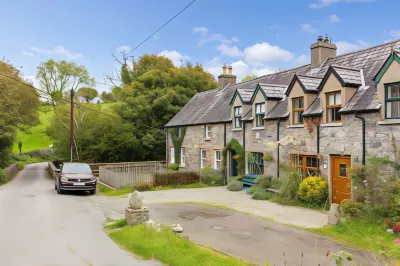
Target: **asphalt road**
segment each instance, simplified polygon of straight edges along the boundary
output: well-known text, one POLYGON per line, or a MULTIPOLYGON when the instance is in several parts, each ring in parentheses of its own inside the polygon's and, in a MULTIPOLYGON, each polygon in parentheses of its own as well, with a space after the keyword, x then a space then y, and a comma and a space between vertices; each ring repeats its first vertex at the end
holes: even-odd
POLYGON ((105 217, 102 211, 91 203, 91 196, 80 194, 57 195, 54 189, 54 181, 50 179, 46 171, 46 163, 27 165, 12 182, 0 187, 0 266, 61 266, 65 265, 72 266, 88 265, 102 266, 160 265, 153 261, 143 261, 121 249, 106 235, 102 229, 105 217))

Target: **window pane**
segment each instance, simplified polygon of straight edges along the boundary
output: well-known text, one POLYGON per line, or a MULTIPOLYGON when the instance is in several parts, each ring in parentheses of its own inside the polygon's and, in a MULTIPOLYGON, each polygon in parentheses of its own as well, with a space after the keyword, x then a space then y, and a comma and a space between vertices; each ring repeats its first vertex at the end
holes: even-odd
POLYGON ((265 113, 265 104, 261 104, 261 112, 264 113, 265 113))
POLYGON ((294 109, 296 109, 300 108, 299 102, 300 103, 299 99, 296 99, 293 101, 294 109))
POLYGON ((341 107, 337 107, 333 109, 335 109, 335 120, 333 121, 341 121, 341 115, 339 113, 339 109, 340 111, 341 107))
POLYGON ((400 101, 390 101, 392 102, 387 102, 387 107, 386 114, 387 112, 387 117, 390 118, 400 117, 400 101))
POLYGON ((216 151, 216 159, 219 160, 220 160, 220 151, 216 151))
POLYGON ((260 104, 256 104, 256 113, 260 113, 261 111, 261 105, 260 104))
POLYGON ((393 98, 400 97, 400 85, 396 85, 394 86, 390 86, 388 89, 388 98, 393 98))
POLYGON ((242 115, 242 107, 240 107, 238 108, 239 112, 239 115, 242 115))
POLYGON ((334 119, 335 111, 334 113, 334 108, 330 108, 329 110, 328 108, 328 122, 336 121, 334 119))
POLYGON ((329 94, 328 97, 328 105, 334 105, 335 103, 335 95, 333 94, 329 94))
POLYGON ((300 98, 299 101, 299 108, 304 108, 303 99, 304 98, 300 98))
POLYGON ((206 158, 206 151, 205 150, 201 150, 201 155, 202 159, 206 158))
POLYGON ((299 156, 298 165, 301 166, 303 165, 303 156, 299 156))
POLYGON ((341 104, 341 94, 339 93, 337 94, 335 94, 335 104, 337 105, 341 104))

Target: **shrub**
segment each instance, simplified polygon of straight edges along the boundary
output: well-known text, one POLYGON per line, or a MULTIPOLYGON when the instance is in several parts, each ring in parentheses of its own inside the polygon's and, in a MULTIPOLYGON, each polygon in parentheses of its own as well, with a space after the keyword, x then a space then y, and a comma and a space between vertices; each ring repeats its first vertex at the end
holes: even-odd
POLYGON ((259 188, 257 188, 252 196, 252 199, 257 200, 269 200, 273 195, 273 193, 269 192, 268 193, 265 189, 259 188))
POLYGON ((250 187, 247 191, 248 194, 252 194, 256 192, 258 187, 255 185, 254 185, 250 187))
POLYGON ((399 222, 395 224, 392 229, 393 229, 393 232, 397 234, 398 233, 400 232, 400 222, 399 222))
POLYGON ((211 185, 221 185, 221 182, 223 185, 223 178, 220 174, 219 171, 217 171, 210 167, 205 167, 201 169, 200 174, 201 180, 204 184, 211 185))
POLYGON ((270 188, 276 189, 280 189, 280 188, 282 185, 282 180, 281 180, 277 178, 273 178, 272 177, 271 182, 270 188))
POLYGON ((299 196, 302 201, 313 204, 320 204, 324 202, 328 197, 328 184, 326 180, 321 177, 317 176, 310 176, 306 178, 305 178, 300 185, 298 193, 299 196))
POLYGON ((364 209, 364 204, 359 202, 358 202, 348 199, 344 200, 341 203, 342 210, 344 214, 349 216, 352 217, 360 217, 362 213, 363 207, 364 209))
POLYGON ((0 182, 4 181, 6 176, 6 173, 4 169, 0 169, 0 182))
POLYGON ((144 183, 142 184, 138 184, 133 187, 133 190, 144 191, 148 191, 152 190, 155 184, 156 183, 152 184, 148 183, 144 183))
POLYGON ((298 198, 298 192, 300 184, 300 177, 298 173, 296 172, 289 172, 287 179, 286 179, 282 185, 280 191, 280 197, 286 200, 297 200, 298 198))
POLYGON ((153 176, 154 184, 157 186, 180 185, 184 185, 188 184, 199 183, 200 181, 200 176, 195 172, 165 172, 163 173, 155 173, 153 176))
POLYGON ((273 162, 274 160, 274 158, 272 152, 265 152, 263 156, 263 160, 266 162, 273 162))
POLYGON ((178 171, 179 169, 179 165, 175 163, 170 163, 172 164, 168 164, 168 170, 171 171, 178 171))
POLYGON ((230 191, 241 191, 243 188, 243 183, 239 181, 232 181, 227 185, 227 189, 230 191))
POLYGON ((271 176, 259 176, 256 180, 257 186, 264 189, 269 188, 271 185, 271 181, 273 177, 271 176))
POLYGON ((233 181, 237 181, 243 177, 237 176, 231 176, 230 178, 229 176, 227 180, 228 184, 233 181))

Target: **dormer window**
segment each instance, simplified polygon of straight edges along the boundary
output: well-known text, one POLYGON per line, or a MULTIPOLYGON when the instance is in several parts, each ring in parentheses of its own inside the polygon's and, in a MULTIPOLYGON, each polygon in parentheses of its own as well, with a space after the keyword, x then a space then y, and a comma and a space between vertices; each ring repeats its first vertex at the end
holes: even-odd
POLYGON ((263 127, 264 125, 265 107, 265 103, 261 103, 259 104, 255 104, 256 112, 256 127, 263 127))
POLYGON ((339 111, 342 107, 341 102, 341 92, 339 91, 337 92, 327 93, 326 95, 326 99, 327 107, 326 105, 327 121, 329 123, 336 122, 340 122, 341 120, 341 114, 340 116, 339 111))
POLYGON ((234 110, 234 127, 237 128, 241 128, 242 126, 242 108, 241 106, 239 107, 235 107, 234 110))
POLYGON ((292 114, 293 118, 292 120, 292 124, 296 125, 297 124, 301 124, 303 123, 303 119, 302 114, 304 111, 304 97, 298 97, 292 99, 292 114))
POLYGON ((396 84, 385 85, 385 90, 386 118, 400 118, 400 83, 396 83, 396 84))

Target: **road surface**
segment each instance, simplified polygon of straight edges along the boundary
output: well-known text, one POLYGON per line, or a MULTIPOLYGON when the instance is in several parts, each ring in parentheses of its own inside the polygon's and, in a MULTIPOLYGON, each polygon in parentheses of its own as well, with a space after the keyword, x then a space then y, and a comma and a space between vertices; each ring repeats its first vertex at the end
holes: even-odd
POLYGON ((12 182, 0 187, 0 265, 9 266, 81 266, 107 266, 160 265, 154 261, 143 261, 121 249, 103 232, 102 228, 105 218, 102 211, 91 204, 91 196, 73 194, 65 195, 58 195, 54 189, 54 181, 50 179, 46 171, 47 163, 27 165, 12 182))

